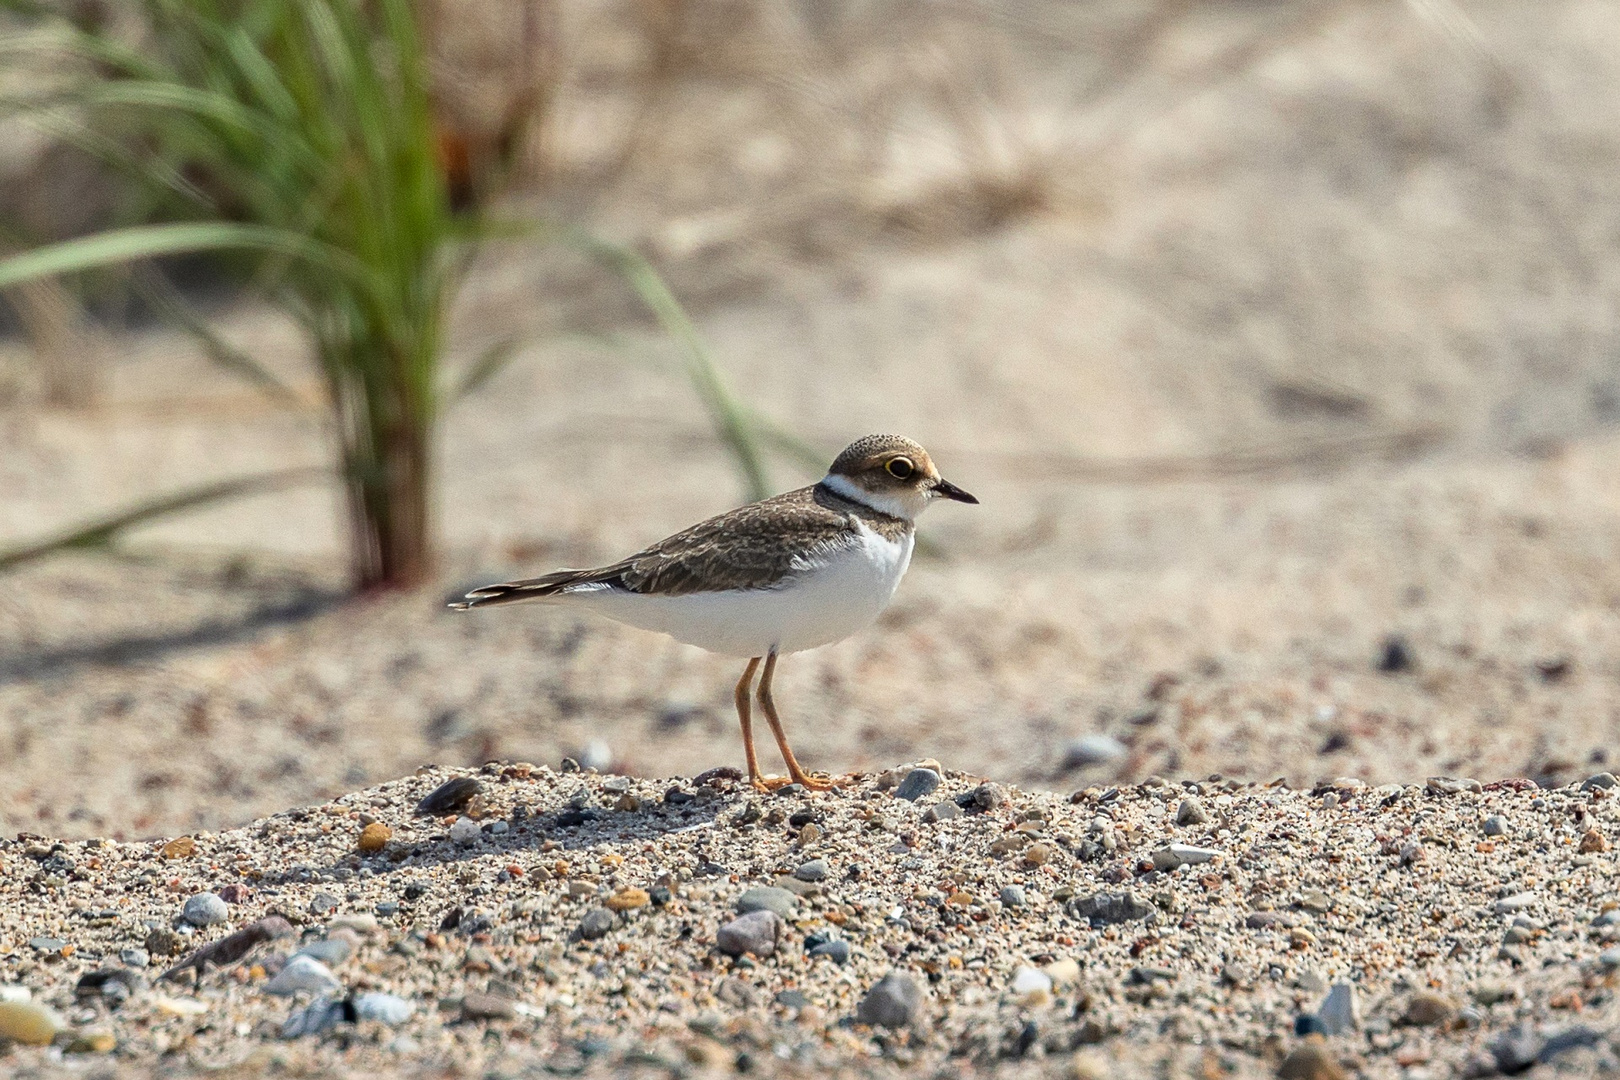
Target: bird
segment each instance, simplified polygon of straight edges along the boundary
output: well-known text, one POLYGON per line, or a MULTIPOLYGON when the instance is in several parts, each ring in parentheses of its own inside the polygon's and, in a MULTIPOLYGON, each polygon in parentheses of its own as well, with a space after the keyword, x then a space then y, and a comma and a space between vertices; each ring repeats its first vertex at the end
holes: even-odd
POLYGON ((854 441, 839 454, 818 483, 744 505, 690 527, 617 562, 592 569, 563 569, 538 577, 477 587, 449 606, 464 610, 528 601, 555 604, 603 616, 720 654, 748 661, 733 693, 752 787, 767 792, 793 782, 815 792, 831 789, 837 781, 805 772, 790 747, 775 704, 772 686, 779 656, 833 644, 871 625, 888 605, 908 567, 914 548, 916 519, 930 504, 941 499, 976 505, 979 499, 943 478, 924 447, 905 436, 878 433, 854 441), (763 712, 788 771, 786 779, 761 774, 753 740, 751 696, 763 712))

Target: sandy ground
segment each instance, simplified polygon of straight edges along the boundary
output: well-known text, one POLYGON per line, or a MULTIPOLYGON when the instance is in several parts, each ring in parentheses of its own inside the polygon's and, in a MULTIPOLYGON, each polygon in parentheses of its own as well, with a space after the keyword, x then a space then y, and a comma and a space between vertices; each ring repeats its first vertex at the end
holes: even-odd
POLYGON ((86 1068, 169 1075, 697 1075, 1159 1077, 1436 1078, 1485 1075, 1594 1076, 1616 1069, 1614 776, 1546 792, 1525 784, 1329 785, 1310 793, 1233 781, 1090 788, 1071 798, 1038 795, 908 765, 828 795, 760 797, 728 780, 632 779, 504 763, 477 770, 474 802, 425 816, 416 804, 458 771, 432 770, 231 830, 153 843, 0 841, 0 1032, 50 1045, 0 1045, 0 1066, 31 1075, 81 1075, 86 1068))

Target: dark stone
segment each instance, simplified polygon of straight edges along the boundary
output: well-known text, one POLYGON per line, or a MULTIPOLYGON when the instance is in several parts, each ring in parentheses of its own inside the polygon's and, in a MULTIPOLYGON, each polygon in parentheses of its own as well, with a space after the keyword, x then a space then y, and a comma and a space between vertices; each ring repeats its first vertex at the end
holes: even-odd
POLYGON ((942 782, 941 776, 932 769, 917 768, 910 771, 895 790, 894 798, 914 802, 936 790, 942 782))
POLYGON ((417 813, 438 816, 443 816, 463 810, 474 798, 485 790, 483 782, 473 777, 462 776, 446 781, 421 800, 417 807, 417 813))
POLYGON ((848 941, 836 939, 820 943, 813 947, 808 949, 808 954, 814 958, 826 958, 841 966, 846 965, 852 956, 852 948, 848 941))
POLYGON ((1129 892, 1117 894, 1102 892, 1086 897, 1075 897, 1066 906, 1066 911, 1072 917, 1088 920, 1097 924, 1109 924, 1148 919, 1156 914, 1157 909, 1129 892))
POLYGON ((858 1023, 893 1028, 907 1028, 916 1020, 922 997, 921 989, 912 977, 900 971, 891 971, 873 986, 858 1005, 855 1018, 858 1023))
POLYGON ((1395 674, 1409 672, 1416 668, 1416 658, 1409 644, 1404 637, 1398 634, 1391 634, 1384 639, 1376 665, 1378 671, 1387 674, 1395 674))
POLYGON ((589 822, 597 820, 602 816, 600 812, 591 808, 571 808, 558 813, 556 821, 558 826, 565 828, 581 826, 589 822))
POLYGON ((1314 1034, 1319 1034, 1324 1036, 1328 1034, 1326 1026, 1319 1016, 1313 1014, 1301 1014, 1295 1018, 1294 1027, 1295 1036, 1303 1037, 1314 1034))
POLYGON ((597 907, 588 912, 582 919, 579 925, 579 931, 580 937, 586 940, 596 940, 606 935, 615 926, 616 916, 611 910, 601 907, 597 907))
POLYGON ((671 787, 664 795, 663 800, 667 805, 678 806, 685 805, 695 801, 695 795, 678 787, 671 787))
POLYGON ((789 989, 779 992, 775 998, 775 1003, 783 1008, 794 1009, 801 1009, 810 1004, 809 1000, 801 991, 789 989))
POLYGON ((142 980, 136 973, 128 969, 105 969, 85 974, 77 982, 74 989, 75 999, 82 1001, 99 997, 111 1007, 116 1008, 125 1002, 131 994, 141 988, 142 980))

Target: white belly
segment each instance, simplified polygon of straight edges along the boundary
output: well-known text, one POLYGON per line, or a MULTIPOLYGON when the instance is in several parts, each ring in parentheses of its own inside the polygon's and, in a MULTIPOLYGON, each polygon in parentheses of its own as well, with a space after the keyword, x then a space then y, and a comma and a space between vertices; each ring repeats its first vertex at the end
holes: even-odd
POLYGON ((802 651, 838 641, 870 625, 888 605, 909 563, 914 537, 891 541, 862 526, 861 540, 798 572, 789 583, 776 588, 700 593, 677 596, 642 595, 605 587, 581 587, 556 596, 553 601, 595 612, 639 628, 666 633, 680 641, 722 654, 743 657, 802 651))

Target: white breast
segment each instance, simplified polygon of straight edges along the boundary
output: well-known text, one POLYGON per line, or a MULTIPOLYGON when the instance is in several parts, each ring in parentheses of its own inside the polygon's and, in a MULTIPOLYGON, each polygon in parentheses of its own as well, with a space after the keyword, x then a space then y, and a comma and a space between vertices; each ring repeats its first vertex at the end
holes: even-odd
POLYGON ((912 534, 892 542, 859 522, 856 541, 803 561, 789 581, 779 587, 666 596, 636 594, 604 586, 586 586, 557 595, 553 600, 589 610, 641 628, 666 633, 678 640, 721 654, 746 657, 802 651, 840 640, 871 624, 889 603, 909 563, 913 547, 912 534))

